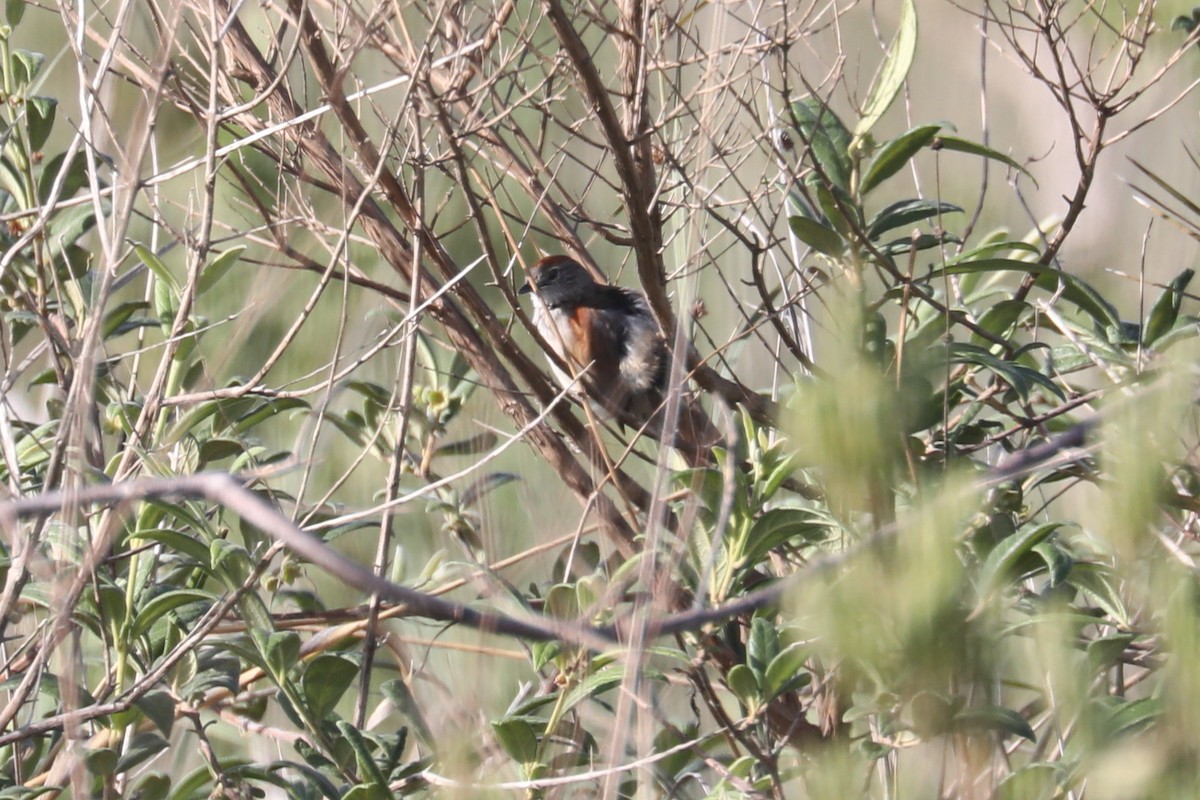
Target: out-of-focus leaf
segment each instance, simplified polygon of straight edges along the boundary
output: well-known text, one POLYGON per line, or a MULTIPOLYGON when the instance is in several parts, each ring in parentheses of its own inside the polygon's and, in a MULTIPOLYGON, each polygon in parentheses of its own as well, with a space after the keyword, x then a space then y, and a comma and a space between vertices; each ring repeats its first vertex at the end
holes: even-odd
POLYGON ((1086 562, 1082 563, 1077 562, 1067 577, 1067 582, 1084 592, 1098 603, 1101 608, 1119 624, 1127 627, 1130 623, 1129 613, 1118 590, 1119 581, 1108 566, 1102 564, 1086 562))
POLYGON ((7 24, 11 27, 16 27, 20 22, 26 7, 26 0, 6 0, 5 6, 6 8, 6 18, 7 24))
POLYGON ((1075 563, 1073 557, 1055 540, 1045 540, 1035 546, 1032 550, 1041 557, 1046 564, 1049 571, 1050 587, 1056 586, 1064 581, 1075 563))
POLYGON ((398 678, 385 682, 380 688, 382 693, 397 711, 404 715, 406 722, 413 727, 418 736, 427 747, 432 748, 436 745, 436 741, 424 717, 420 705, 413 696, 408 686, 403 679, 398 678))
POLYGON ((537 734, 533 727, 527 720, 520 718, 508 718, 508 719, 492 722, 492 728, 498 742, 505 752, 516 761, 523 764, 534 763, 537 758, 538 745, 537 740, 537 734))
POLYGON ((1129 701, 1117 699, 1113 700, 1115 707, 1111 708, 1108 723, 1110 735, 1119 736, 1134 732, 1141 729, 1150 724, 1162 714, 1163 710, 1162 700, 1156 697, 1149 697, 1129 701))
POLYGON ((987 598, 1009 580, 1012 576, 1012 570, 1019 561, 1032 551, 1035 546, 1046 539, 1062 526, 1061 522, 1025 526, 996 545, 989 554, 980 570, 978 582, 981 598, 987 598))
POLYGON ((1097 672, 1111 667, 1121 656, 1136 637, 1130 633, 1115 633, 1098 638, 1088 642, 1086 649, 1088 662, 1093 671, 1097 672))
POLYGON ((994 800, 1052 800, 1055 796, 1060 781, 1061 767, 1052 763, 1040 762, 1027 765, 1016 770, 1001 781, 993 796, 994 800))
MULTIPOLYGON (((1134 166, 1168 194, 1185 209, 1192 214, 1200 216, 1200 204, 1186 194, 1175 188, 1170 181, 1164 179, 1134 159, 1129 159, 1134 166)), ((1161 207, 1164 205, 1141 189, 1133 188, 1161 207)))
POLYGON ((495 447, 498 441, 498 436, 490 431, 485 431, 468 438, 448 443, 437 448, 438 455, 445 456, 476 455, 487 451, 495 447))
POLYGON ((989 730, 1007 734, 1020 736, 1036 743, 1036 734, 1026 719, 1014 710, 999 706, 981 706, 961 709, 953 718, 952 727, 956 730, 989 730))
POLYGON ((460 499, 460 507, 465 508, 470 508, 493 491, 509 483, 519 481, 521 477, 513 473, 495 472, 480 477, 464 490, 460 499))

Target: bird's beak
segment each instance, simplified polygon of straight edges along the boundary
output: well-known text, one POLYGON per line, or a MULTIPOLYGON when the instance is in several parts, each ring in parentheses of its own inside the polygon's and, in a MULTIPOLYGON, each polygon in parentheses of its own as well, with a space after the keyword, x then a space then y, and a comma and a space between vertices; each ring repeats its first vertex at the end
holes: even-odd
POLYGON ((532 292, 533 290, 532 284, 528 283, 524 283, 517 291, 518 294, 527 294, 532 292))

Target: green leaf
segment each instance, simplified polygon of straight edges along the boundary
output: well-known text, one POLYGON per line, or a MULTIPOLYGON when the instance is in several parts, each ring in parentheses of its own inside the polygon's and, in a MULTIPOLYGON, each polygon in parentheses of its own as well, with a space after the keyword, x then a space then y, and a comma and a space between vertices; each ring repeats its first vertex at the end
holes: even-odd
POLYGON ((819 541, 826 538, 832 526, 830 520, 822 513, 811 509, 786 507, 768 510, 754 521, 747 536, 747 542, 743 558, 749 563, 755 563, 773 549, 796 537, 802 537, 808 541, 819 541))
POLYGON ((156 731, 145 731, 134 734, 127 744, 115 766, 115 773, 123 773, 144 762, 166 749, 169 745, 169 741, 156 731))
POLYGON ((393 796, 386 786, 373 783, 366 784, 358 784, 347 790, 345 794, 341 796, 341 800, 390 800, 393 796))
MULTIPOLYGON (((50 222, 48 240, 56 251, 75 243, 95 226, 97 216, 93 204, 87 204, 71 208, 60 214, 56 214, 50 222)), ((108 206, 106 202, 105 207, 106 213, 108 206)))
POLYGON ((232 427, 233 433, 245 433, 263 422, 283 412, 298 409, 311 409, 310 404, 299 398, 273 398, 256 401, 256 406, 250 411, 240 417, 232 427))
POLYGON ((760 687, 753 671, 747 666, 743 664, 737 664, 729 670, 726 679, 730 689, 739 700, 749 709, 756 709, 760 704, 760 687))
POLYGON ((885 143, 874 156, 864 172, 859 183, 859 193, 864 196, 885 180, 900 171, 912 158, 915 154, 930 143, 941 126, 935 124, 916 127, 885 143))
POLYGON ((477 479, 464 490, 460 498, 460 508, 470 508, 493 491, 511 482, 518 482, 522 479, 516 473, 492 472, 477 479))
POLYGON ((1001 706, 983 706, 963 709, 953 717, 952 727, 957 730, 990 730, 1022 737, 1036 743, 1036 734, 1026 719, 1015 711, 1001 706))
POLYGON ((981 597, 985 599, 989 597, 1010 579, 1012 571, 1018 562, 1032 551, 1034 547, 1055 532, 1064 523, 1058 522, 1023 526, 1017 532, 998 543, 989 554, 980 571, 978 582, 981 597))
POLYGON ((523 764, 536 763, 538 751, 537 735, 531 724, 526 720, 519 718, 510 718, 504 720, 492 722, 492 728, 498 742, 505 752, 516 761, 523 764))
MULTIPOLYGON (((560 711, 564 712, 572 709, 582 701, 598 696, 620 685, 625 676, 625 671, 623 666, 619 664, 609 664, 600 669, 593 671, 572 690, 562 703, 560 711)), ((651 673, 642 677, 652 677, 651 673)))
POLYGON ((285 680, 288 673, 299 661, 301 643, 298 635, 291 631, 269 633, 261 645, 261 651, 266 665, 277 682, 285 680))
POLYGON ((1037 276, 1034 285, 1044 290, 1057 291, 1060 284, 1064 287, 1061 295, 1105 327, 1120 327, 1121 320, 1117 311, 1099 292, 1078 277, 1050 266, 1004 258, 990 258, 952 264, 943 269, 936 269, 931 272, 931 277, 938 277, 943 274, 960 275, 1013 271, 1037 276))
POLYGON ((779 648, 778 633, 772 621, 760 616, 756 616, 752 619, 750 634, 747 649, 747 664, 753 672, 758 685, 763 686, 767 668, 772 660, 779 654, 779 648))
POLYGON ((231 693, 237 693, 241 664, 239 658, 227 647, 206 646, 201 649, 196 661, 195 673, 186 683, 180 694, 189 699, 203 696, 206 692, 217 689, 225 690, 231 693))
POLYGON ((485 431, 464 439, 451 442, 439 446, 436 451, 439 456, 449 456, 476 455, 487 452, 496 446, 499 440, 498 436, 490 431, 485 431))
POLYGON ((45 54, 18 49, 12 52, 13 76, 18 90, 31 83, 39 73, 45 61, 45 54))
POLYGON ((578 602, 578 595, 574 588, 571 584, 559 583, 547 590, 544 606, 545 614, 560 620, 573 620, 578 618, 580 613, 578 602))
POLYGON ((51 190, 60 172, 66 171, 59 192, 59 199, 68 199, 75 195, 88 182, 86 157, 81 153, 76 153, 69 163, 65 163, 67 153, 59 153, 48 161, 38 177, 38 196, 41 201, 46 203, 49 199, 51 190))
POLYGON ((165 736, 169 738, 175 718, 176 704, 170 692, 165 689, 156 689, 148 692, 135 701, 135 705, 158 729, 165 736))
POLYGON ((791 112, 802 141, 809 149, 815 161, 832 185, 844 191, 848 191, 852 167, 849 152, 851 141, 850 133, 824 101, 811 96, 792 103, 791 112))
MULTIPOLYGON (((949 264, 956 264, 991 259, 1013 251, 1027 254, 1035 261, 1041 252, 1036 245, 1021 241, 1003 239, 999 241, 989 242, 957 255, 950 260, 949 264)), ((1018 259, 1012 259, 1019 263, 1031 263, 1018 259)))
POLYGON ((214 286, 237 262, 246 249, 246 246, 237 246, 218 254, 202 271, 197 284, 197 294, 203 294, 214 286))
POLYGON ((1115 700, 1116 704, 1108 720, 1109 732, 1111 736, 1120 736, 1135 732, 1150 724, 1158 718, 1163 712, 1162 701, 1154 696, 1130 701, 1115 700))
POLYGON ((186 556, 197 564, 207 566, 210 562, 210 548, 197 538, 198 532, 193 535, 170 529, 160 528, 140 529, 131 534, 131 544, 138 544, 137 539, 146 540, 161 543, 178 557, 186 556))
POLYGON ((135 312, 149 310, 149 304, 142 300, 135 300, 121 303, 113 308, 105 316, 101 335, 106 339, 133 329, 126 324, 135 312))
POLYGON ((1130 633, 1115 633, 1092 640, 1087 644, 1086 651, 1089 665, 1095 673, 1109 668, 1119 659, 1136 637, 1130 633))
MULTIPOLYGON (((1011 299, 1006 299, 998 302, 987 309, 980 317, 977 324, 979 328, 1000 337, 1008 339, 1014 326, 1029 314, 1033 313, 1033 308, 1027 302, 1011 299)), ((976 333, 972 333, 971 343, 983 347, 992 347, 991 341, 976 333)))
POLYGON ((1027 400, 1033 384, 1037 384, 1061 399, 1065 399, 1062 389, 1048 377, 1040 372, 1010 361, 999 358, 984 348, 967 343, 953 342, 947 346, 951 363, 975 364, 990 370, 1004 379, 1023 400, 1027 400))
POLYGON ((918 252, 933 248, 945 243, 954 243, 959 241, 957 237, 944 233, 940 236, 921 232, 915 239, 911 236, 893 240, 878 246, 879 251, 888 256, 894 256, 904 254, 914 250, 918 252))
POLYGON ((359 667, 355 662, 343 656, 332 654, 321 654, 310 662, 303 675, 302 684, 303 691, 313 716, 319 720, 328 718, 343 695, 358 675, 359 667))
POLYGON ((209 546, 210 565, 214 572, 225 576, 231 589, 241 586, 249 576, 253 568, 250 559, 248 551, 242 546, 223 539, 214 539, 209 546))
POLYGON ((1127 627, 1130 623, 1130 616, 1117 588, 1119 581, 1109 566, 1101 564, 1084 562, 1075 564, 1067 578, 1068 583, 1085 592, 1115 621, 1127 627))
POLYGON ((797 688, 812 678, 808 672, 801 671, 808 657, 808 651, 803 643, 793 643, 779 652, 771 661, 765 672, 763 687, 768 698, 773 698, 785 692, 797 688))
POLYGON ((110 748, 99 748, 86 751, 84 758, 86 769, 90 772, 97 775, 114 775, 120 756, 116 751, 110 748))
POLYGON ((1032 763, 1016 770, 1002 780, 996 788, 993 800, 1052 800, 1056 795, 1062 769, 1059 765, 1052 763, 1032 763))
POLYGON ((131 797, 135 797, 139 800, 164 800, 167 796, 172 787, 172 780, 165 774, 158 772, 147 774, 138 782, 131 797))
POLYGON ((955 151, 983 157, 992 160, 998 161, 1029 176, 1032 181, 1032 175, 1020 164, 1008 156, 981 144, 952 135, 939 135, 933 145, 935 149, 955 151))
POLYGON ((164 334, 169 333, 178 312, 181 292, 179 284, 161 259, 147 248, 139 244, 135 244, 134 249, 139 258, 153 274, 153 302, 155 315, 164 334))
POLYGON ((1143 330, 1142 343, 1149 347, 1173 328, 1178 318, 1185 290, 1196 273, 1191 269, 1185 269, 1175 277, 1154 303, 1143 330))
POLYGON ((824 219, 820 221, 830 227, 844 238, 848 238, 854 231, 862 228, 861 212, 849 192, 838 187, 826 185, 814 172, 806 181, 810 191, 816 198, 824 219))
POLYGON ((11 27, 16 27, 20 22, 26 7, 26 0, 6 0, 6 18, 7 24, 11 27))
POLYGON ((239 456, 245 452, 245 445, 240 440, 221 437, 205 438, 200 445, 199 457, 201 468, 205 467, 214 462, 239 456))
POLYGON ((53 98, 37 96, 27 98, 25 105, 26 115, 26 123, 29 139, 29 145, 33 151, 40 151, 46 142, 51 132, 55 119, 58 101, 53 98))
POLYGON ((190 589, 179 589, 165 592, 154 597, 145 603, 139 608, 132 624, 130 634, 136 638, 149 632, 154 623, 168 613, 183 606, 196 603, 203 604, 206 608, 216 604, 220 598, 208 592, 190 589))
POLYGON ((963 209, 955 205, 940 201, 921 199, 908 199, 891 204, 878 213, 868 222, 866 234, 868 239, 876 240, 885 232, 948 213, 961 213, 963 209))
POLYGON ((386 800, 389 796, 386 778, 380 771, 372 755, 368 741, 358 729, 344 720, 337 720, 336 725, 338 731, 354 752, 358 775, 365 785, 372 785, 385 794, 379 795, 371 793, 370 797, 386 800))
POLYGON ((797 215, 789 218, 789 224, 793 233, 805 244, 818 252, 834 257, 840 256, 844 250, 844 242, 840 235, 835 231, 815 221, 802 216, 797 215))
POLYGON ((398 678, 385 682, 380 688, 382 694, 415 730, 418 736, 427 747, 434 749, 436 741, 424 717, 419 704, 413 696, 408 686, 403 679, 398 678))
POLYGON ((917 17, 912 0, 903 0, 897 33, 890 46, 884 61, 872 84, 862 115, 855 127, 855 138, 860 138, 870 131, 878 120, 899 95, 912 64, 916 50, 918 27, 917 17))
POLYGON ((1058 540, 1047 540, 1040 543, 1033 548, 1034 552, 1041 557, 1046 564, 1049 572, 1049 585, 1053 587, 1058 585, 1064 581, 1075 563, 1073 557, 1059 544, 1058 540))
POLYGON ((948 698, 937 692, 924 690, 917 693, 912 699, 909 705, 909 712, 913 721, 913 730, 923 739, 927 740, 944 734, 951 724, 954 714, 963 702, 961 697, 948 698))

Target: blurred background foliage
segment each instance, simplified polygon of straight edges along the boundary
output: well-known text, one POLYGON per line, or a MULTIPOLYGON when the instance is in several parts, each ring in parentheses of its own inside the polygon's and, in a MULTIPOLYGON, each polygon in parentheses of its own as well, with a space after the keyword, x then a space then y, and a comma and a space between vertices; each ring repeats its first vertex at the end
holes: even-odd
POLYGON ((3 554, 0 602, 0 796, 377 798, 403 796, 1192 798, 1200 787, 1200 586, 1197 569, 1195 241, 1200 238, 1195 131, 1200 12, 1183 3, 918 0, 773 4, 496 2, 35 4, 8 0, 0 33, 3 401, 0 405, 3 554), (644 291, 668 339, 683 342, 690 390, 727 435, 705 466, 688 465, 660 443, 605 423, 553 382, 516 290, 539 255, 566 251, 608 280, 644 291), (409 590, 462 603, 454 615, 387 600, 365 583, 333 578, 336 550, 409 590), (193 475, 232 473, 271 511, 248 523, 237 496, 196 490, 193 475), (537 636, 481 632, 466 611, 530 624, 537 636), (293 550, 299 530, 319 537, 319 559, 293 550))

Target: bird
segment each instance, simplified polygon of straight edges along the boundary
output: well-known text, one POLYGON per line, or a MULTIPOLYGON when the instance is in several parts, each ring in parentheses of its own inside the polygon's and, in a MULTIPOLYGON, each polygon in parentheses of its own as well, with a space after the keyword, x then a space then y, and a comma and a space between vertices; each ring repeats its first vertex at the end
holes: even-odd
POLYGON ((644 295, 634 290, 598 282, 576 259, 566 255, 545 256, 527 269, 527 280, 517 293, 532 295, 534 325, 558 359, 551 359, 551 370, 564 387, 581 386, 585 397, 605 416, 624 426, 642 429, 687 454, 707 451, 720 437, 711 422, 688 395, 680 405, 676 430, 664 437, 665 406, 671 361, 669 348, 644 295))

